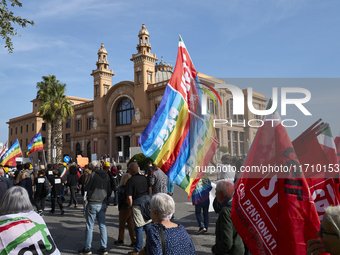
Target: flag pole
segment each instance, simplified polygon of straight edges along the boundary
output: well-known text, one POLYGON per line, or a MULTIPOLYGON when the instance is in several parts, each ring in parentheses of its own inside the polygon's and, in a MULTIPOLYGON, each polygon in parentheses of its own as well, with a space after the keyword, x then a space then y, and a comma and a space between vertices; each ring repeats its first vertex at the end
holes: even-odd
POLYGON ((45 156, 45 152, 43 148, 43 158, 45 163, 44 166, 45 164, 45 169, 47 169, 47 164, 45 156))

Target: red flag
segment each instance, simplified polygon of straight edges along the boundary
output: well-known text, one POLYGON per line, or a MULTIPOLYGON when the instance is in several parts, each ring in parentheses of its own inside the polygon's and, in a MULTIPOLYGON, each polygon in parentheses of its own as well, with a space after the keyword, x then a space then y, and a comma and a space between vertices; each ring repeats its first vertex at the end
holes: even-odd
POLYGON ((259 129, 247 158, 243 167, 241 176, 237 184, 236 194, 233 199, 232 218, 236 229, 253 255, 260 254, 306 254, 307 241, 310 239, 315 239, 320 223, 317 214, 316 209, 309 192, 307 183, 300 168, 299 162, 287 133, 281 122, 280 117, 276 111, 275 114, 267 116, 263 119, 264 124, 259 129), (256 170, 262 172, 254 174, 256 170))
POLYGON ((294 148, 301 164, 302 169, 306 176, 308 176, 307 180, 320 220, 322 220, 326 208, 330 205, 339 205, 337 184, 334 178, 338 173, 338 165, 335 145, 329 125, 327 124, 320 123, 320 119, 293 141, 294 148))

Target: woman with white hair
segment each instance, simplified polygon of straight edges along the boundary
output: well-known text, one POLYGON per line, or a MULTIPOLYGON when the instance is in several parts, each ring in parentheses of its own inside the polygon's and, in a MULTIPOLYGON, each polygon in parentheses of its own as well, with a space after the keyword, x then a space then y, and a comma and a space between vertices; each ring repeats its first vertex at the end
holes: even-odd
POLYGON ((6 191, 5 195, 4 195, 0 205, 0 229, 3 229, 0 233, 0 254, 23 254, 28 251, 34 254, 48 254, 59 255, 60 253, 56 246, 42 217, 33 211, 33 207, 31 203, 26 189, 19 186, 14 186, 6 191))
POLYGON ((153 196, 151 200, 150 207, 150 215, 155 225, 148 231, 146 243, 146 254, 160 255, 164 254, 169 255, 185 254, 186 255, 195 254, 195 248, 193 243, 190 237, 182 225, 171 222, 170 220, 172 216, 175 211, 175 203, 171 196, 164 193, 158 193, 153 196))
POLYGON ((316 234, 322 239, 317 239, 309 240, 307 244, 307 255, 318 255, 324 253, 328 253, 332 255, 340 255, 340 206, 330 206, 325 209, 325 213, 321 222, 320 229, 316 234))

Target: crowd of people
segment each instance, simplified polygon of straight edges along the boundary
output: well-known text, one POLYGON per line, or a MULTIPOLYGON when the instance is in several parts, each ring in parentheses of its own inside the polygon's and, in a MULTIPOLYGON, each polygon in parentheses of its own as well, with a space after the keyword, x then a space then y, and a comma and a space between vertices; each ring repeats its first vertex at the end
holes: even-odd
MULTIPOLYGON (((75 164, 68 166, 63 162, 57 165, 33 166, 29 163, 22 165, 17 165, 17 170, 12 172, 0 165, 0 219, 15 219, 19 217, 29 219, 18 224, 19 232, 27 228, 23 225, 35 221, 45 226, 46 238, 38 236, 33 238, 45 240, 49 244, 32 246, 32 239, 27 239, 28 249, 47 249, 49 254, 60 254, 42 218, 45 212, 45 200, 51 200, 50 214, 56 213, 56 201, 60 210, 60 215, 64 214, 65 193, 70 191, 70 199, 67 206, 78 207, 77 192, 81 193, 84 206, 85 226, 85 239, 84 248, 77 253, 83 255, 92 254, 93 227, 97 219, 100 232, 100 246, 97 251, 98 254, 108 254, 107 245, 107 234, 105 218, 110 199, 113 194, 113 205, 118 206, 119 214, 119 229, 117 239, 113 245, 124 245, 124 232, 127 225, 132 249, 128 254, 195 254, 195 246, 183 225, 174 222, 175 202, 172 197, 174 190, 173 184, 164 172, 149 162, 144 174, 141 173, 137 162, 129 163, 127 171, 123 172, 121 166, 104 161, 95 160, 83 168, 75 164), (147 242, 143 245, 143 229, 147 242), (32 207, 36 206, 36 213, 32 207)), ((214 206, 215 211, 218 215, 215 230, 215 242, 211 247, 212 254, 250 254, 245 244, 237 232, 231 219, 232 198, 235 192, 234 180, 238 176, 232 175, 220 177, 216 187, 214 206)), ((332 254, 340 254, 340 207, 329 207, 326 211, 318 234, 321 239, 309 240, 308 245, 307 255, 316 255, 325 252, 332 254)), ((198 234, 204 234, 209 228, 209 217, 208 208, 211 201, 207 200, 202 203, 195 205, 195 214, 198 225, 198 234), (203 220, 200 214, 203 210, 203 220)), ((3 245, 12 243, 10 231, 3 240, 3 245)), ((222 164, 237 164, 229 158, 223 158, 222 164)), ((0 248, 11 250, 10 245, 5 247, 0 248)))

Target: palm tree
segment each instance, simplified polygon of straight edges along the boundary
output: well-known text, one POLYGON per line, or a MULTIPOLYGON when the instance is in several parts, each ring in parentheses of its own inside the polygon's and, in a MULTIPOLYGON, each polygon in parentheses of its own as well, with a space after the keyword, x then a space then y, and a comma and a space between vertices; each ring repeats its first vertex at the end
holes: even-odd
POLYGON ((37 97, 41 103, 38 109, 39 115, 42 116, 46 123, 48 123, 47 136, 48 134, 48 141, 47 145, 48 149, 48 162, 51 162, 51 148, 56 146, 57 152, 57 162, 62 162, 62 150, 63 146, 62 133, 62 123, 69 118, 74 115, 74 111, 72 105, 73 103, 66 97, 65 92, 66 84, 61 84, 59 80, 58 81, 54 75, 48 75, 47 77, 43 75, 43 82, 37 83, 38 92, 37 97))
POLYGON ((52 123, 53 121, 51 112, 51 108, 45 103, 49 102, 49 97, 48 90, 52 85, 53 84, 60 83, 60 81, 56 80, 56 76, 52 75, 47 75, 49 76, 44 76, 42 77, 43 81, 39 82, 38 82, 36 86, 38 90, 37 94, 37 98, 41 104, 38 109, 38 113, 43 119, 47 125, 47 153, 46 160, 49 164, 50 163, 52 162, 51 151, 52 150, 51 143, 52 123))
POLYGON ((50 90, 51 94, 51 104, 55 114, 53 115, 54 117, 52 132, 52 145, 55 145, 57 149, 57 162, 61 162, 63 154, 62 155, 63 141, 63 128, 62 130, 63 121, 65 121, 74 115, 74 110, 72 106, 73 103, 66 97, 65 92, 66 84, 62 84, 58 83, 60 84, 53 85, 50 90))

